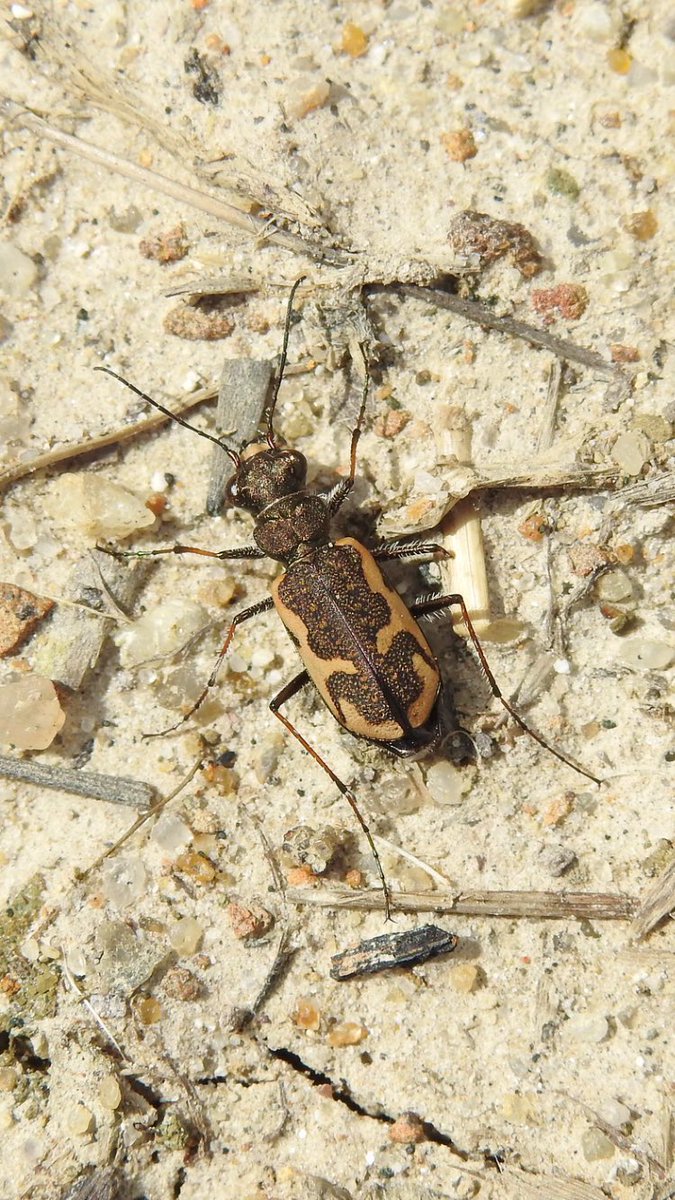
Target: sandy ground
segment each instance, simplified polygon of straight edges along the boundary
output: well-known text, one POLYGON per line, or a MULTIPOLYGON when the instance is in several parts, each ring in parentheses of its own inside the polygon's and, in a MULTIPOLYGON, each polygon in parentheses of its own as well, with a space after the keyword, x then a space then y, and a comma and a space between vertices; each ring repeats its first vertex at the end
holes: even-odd
MULTIPOLYGON (((266 704, 298 666, 274 613, 242 627, 218 689, 184 735, 146 742, 140 734, 169 725, 207 677, 230 614, 264 597, 274 566, 165 558, 149 572, 130 612, 168 627, 174 602, 173 646, 206 624, 187 654, 132 664, 120 610, 95 666, 67 702, 64 730, 35 761, 143 780, 166 796, 189 774, 207 737, 211 756, 232 752, 221 769, 195 775, 176 799, 81 883, 76 876, 124 834, 135 814, 123 806, 5 781, 0 786, 3 987, 0 996, 0 1196, 118 1196, 123 1200, 317 1197, 525 1197, 642 1200, 672 1195, 673 939, 667 923, 637 942, 625 920, 444 914, 397 915, 397 932, 433 920, 461 938, 454 956, 345 984, 329 978, 331 954, 384 931, 383 913, 317 903, 352 870, 377 887, 372 860, 347 807, 318 767, 285 737, 266 704), (283 896, 278 879, 297 881, 281 842, 296 825, 336 829, 341 852, 303 905, 283 896), (236 906, 266 909, 275 923, 258 938, 241 939, 236 906)), ((673 21, 664 3, 455 4, 123 3, 14 6, 0 60, 3 93, 63 130, 140 166, 238 205, 256 234, 92 163, 20 124, 17 107, 5 110, 1 424, 6 463, 90 438, 145 415, 135 396, 92 369, 104 361, 168 404, 218 379, 224 358, 271 358, 278 353, 288 286, 302 272, 310 278, 291 337, 290 361, 317 364, 283 385, 278 426, 309 459, 311 478, 328 487, 345 470, 360 371, 344 372, 344 345, 357 339, 348 298, 360 280, 423 282, 472 267, 471 292, 499 314, 520 317, 626 365, 623 381, 578 365, 564 376, 549 461, 609 469, 618 487, 666 475, 673 418, 673 21), (466 208, 527 226, 545 259, 537 279, 525 278, 508 255, 490 266, 461 257, 447 235, 466 208), (187 280, 219 275, 245 282, 251 296, 220 312, 222 341, 188 340, 165 329, 166 314, 184 304, 164 294, 187 280), (534 294, 564 284, 586 289, 587 309, 573 320, 534 294), (188 253, 166 264, 142 254, 140 244, 177 229, 188 253), (327 229, 345 253, 336 266, 301 253, 327 229), (22 53, 20 30, 38 38, 22 53)), ((539 730, 604 780, 598 788, 504 724, 474 661, 439 622, 430 629, 467 730, 493 732, 499 752, 460 771, 438 759, 407 767, 342 732, 311 694, 290 702, 289 714, 359 795, 393 890, 468 892, 590 892, 639 901, 672 859, 667 668, 675 644, 666 506, 613 508, 611 487, 540 492, 511 488, 476 493, 486 547, 492 614, 524 623, 518 640, 485 648, 502 690, 510 695, 534 663, 555 664, 528 715, 539 730), (617 633, 593 588, 570 609, 547 657, 547 613, 560 608, 604 550, 619 560, 628 623, 617 633)), ((518 476, 536 458, 553 356, 392 289, 372 300, 369 312, 386 354, 371 397, 349 525, 365 536, 381 516, 389 533, 448 503, 448 420, 459 405, 471 425, 474 468, 518 476)), ((251 541, 247 516, 204 514, 212 447, 176 425, 20 480, 6 489, 0 528, 1 578, 44 596, 64 599, 97 536, 66 516, 63 474, 169 498, 163 518, 127 543, 152 547, 179 541, 216 549, 251 541)), ((37 669, 53 628, 48 622, 3 666, 9 679, 37 669)), ((409 597, 430 588, 416 571, 395 573, 409 597)))

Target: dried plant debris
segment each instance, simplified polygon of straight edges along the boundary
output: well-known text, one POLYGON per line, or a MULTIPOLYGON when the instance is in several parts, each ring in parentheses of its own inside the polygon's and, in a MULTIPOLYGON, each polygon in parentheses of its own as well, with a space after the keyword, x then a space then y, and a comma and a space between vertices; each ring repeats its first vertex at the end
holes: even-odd
POLYGON ((524 278, 530 279, 542 270, 543 258, 532 235, 522 224, 503 221, 474 210, 465 210, 458 215, 451 224, 448 235, 451 246, 461 261, 466 263, 467 268, 481 272, 495 261, 508 255, 516 268, 524 278))
POLYGON ((344 981, 359 975, 371 974, 400 967, 412 967, 423 963, 433 957, 453 952, 458 944, 458 938, 453 934, 434 925, 426 925, 416 929, 383 935, 367 940, 332 957, 330 974, 333 979, 344 981))
MULTIPOLYGON (((215 425, 216 434, 226 436, 231 445, 240 446, 252 438, 261 422, 273 375, 273 364, 268 360, 242 359, 227 359, 223 365, 219 388, 215 425)), ((223 449, 214 446, 206 505, 207 512, 211 515, 217 515, 223 506, 226 486, 232 474, 232 461, 223 449)))
POLYGON ((634 919, 631 929, 633 936, 638 940, 644 938, 662 919, 675 910, 675 857, 666 869, 649 888, 643 899, 641 906, 634 919))
MULTIPOLYGON (((562 891, 485 891, 471 890, 451 892, 438 889, 425 892, 395 892, 391 897, 391 912, 424 912, 487 917, 556 919, 575 918, 581 920, 628 920, 635 916, 640 904, 635 898, 620 894, 562 891)), ((290 887, 285 895, 288 901, 296 905, 372 911, 384 911, 384 899, 381 892, 373 889, 325 888, 318 890, 290 887)))
POLYGON ((522 1200, 607 1200, 607 1193, 602 1189, 591 1184, 571 1178, 548 1176, 530 1173, 506 1166, 503 1177, 508 1183, 509 1178, 513 1181, 518 1190, 507 1194, 520 1196, 522 1200))
POLYGON ((229 311, 224 310, 220 299, 204 298, 194 305, 180 305, 171 309, 164 318, 163 325, 165 332, 186 340, 204 340, 208 341, 221 340, 230 336, 234 330, 235 323, 229 311))
POLYGON ((63 1194, 61 1200, 121 1200, 126 1193, 123 1176, 117 1168, 113 1167, 98 1168, 94 1167, 85 1169, 63 1194))
POLYGON ((140 809, 149 807, 157 794, 151 784, 122 776, 113 776, 75 769, 52 766, 36 759, 12 757, 0 754, 0 777, 24 781, 36 787, 52 789, 140 809))
POLYGON ((61 606, 52 619, 47 635, 36 656, 35 669, 59 684, 73 691, 78 690, 86 674, 94 667, 115 619, 111 608, 126 611, 132 604, 147 578, 149 569, 147 559, 130 565, 117 562, 109 556, 96 551, 80 561, 72 571, 67 590, 74 606, 61 606))
POLYGON ((0 657, 16 654, 33 633, 42 620, 47 616, 54 606, 54 601, 36 595, 11 583, 0 582, 0 657))
POLYGON ((192 48, 184 60, 184 69, 186 74, 195 77, 192 87, 192 94, 200 103, 213 106, 218 106, 220 102, 222 83, 217 73, 204 56, 199 53, 196 48, 192 48))

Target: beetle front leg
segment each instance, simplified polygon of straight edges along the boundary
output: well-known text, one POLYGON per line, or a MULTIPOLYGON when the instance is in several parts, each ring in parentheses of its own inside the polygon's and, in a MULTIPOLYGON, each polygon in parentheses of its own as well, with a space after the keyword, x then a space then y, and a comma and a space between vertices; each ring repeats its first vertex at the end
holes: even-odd
POLYGON ((206 685, 191 708, 174 725, 155 733, 144 733, 144 738, 150 738, 159 737, 174 731, 186 723, 202 704, 210 689, 215 685, 220 668, 229 648, 237 626, 244 621, 271 609, 274 603, 272 597, 268 597, 263 600, 240 612, 234 617, 229 626, 224 642, 218 655, 206 685))
POLYGON ((176 543, 172 546, 146 550, 133 551, 119 550, 115 548, 97 543, 96 549, 118 560, 122 560, 130 558, 144 558, 172 554, 178 555, 185 554, 194 554, 220 560, 255 558, 262 558, 266 556, 257 546, 249 546, 217 552, 176 543))
POLYGON ((333 771, 327 763, 298 730, 280 711, 281 706, 299 692, 310 681, 308 671, 302 671, 287 684, 270 703, 269 708, 307 752, 324 770, 348 802, 366 838, 375 862, 382 886, 386 919, 391 921, 391 897, 378 852, 369 827, 359 809, 354 793, 333 771))

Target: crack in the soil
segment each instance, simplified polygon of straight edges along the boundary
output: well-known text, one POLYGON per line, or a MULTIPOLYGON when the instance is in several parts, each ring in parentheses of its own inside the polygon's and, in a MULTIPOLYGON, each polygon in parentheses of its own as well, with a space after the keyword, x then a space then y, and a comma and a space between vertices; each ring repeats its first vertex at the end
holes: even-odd
MULTIPOLYGON (((355 1114, 390 1125, 394 1124, 398 1118, 391 1115, 378 1106, 377 1110, 370 1110, 355 1100, 346 1084, 336 1085, 329 1075, 305 1063, 299 1055, 285 1047, 268 1047, 267 1048, 272 1057, 285 1063, 316 1086, 321 1085, 328 1085, 331 1089, 333 1099, 342 1104, 355 1114)), ((426 1140, 446 1148, 463 1161, 469 1161, 469 1154, 458 1147, 450 1137, 439 1130, 431 1123, 422 1119, 422 1126, 426 1140)))

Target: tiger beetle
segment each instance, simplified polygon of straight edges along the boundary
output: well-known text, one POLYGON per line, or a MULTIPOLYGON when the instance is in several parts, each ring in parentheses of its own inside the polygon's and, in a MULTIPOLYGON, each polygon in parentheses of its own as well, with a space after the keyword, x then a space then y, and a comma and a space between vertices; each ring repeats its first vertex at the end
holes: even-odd
POLYGON ((190 424, 107 367, 98 367, 171 419, 221 447, 235 466, 226 494, 229 502, 254 516, 253 545, 216 552, 180 544, 148 551, 121 551, 101 546, 117 558, 193 554, 221 560, 271 558, 283 564, 268 597, 234 615, 208 682, 189 711, 171 729, 179 728, 197 709, 214 683, 238 625, 275 607, 305 666, 270 702, 271 711, 329 776, 351 807, 372 852, 382 886, 386 916, 391 916, 390 893, 374 840, 353 792, 282 712, 282 707, 311 681, 335 719, 353 735, 371 740, 401 759, 431 751, 442 738, 439 704, 443 683, 437 659, 415 619, 458 606, 491 691, 515 722, 555 757, 594 782, 601 781, 550 745, 524 721, 502 694, 492 674, 460 593, 440 595, 407 606, 385 577, 379 563, 393 560, 447 557, 447 551, 435 544, 389 540, 371 550, 353 537, 331 538, 330 523, 355 485, 358 446, 366 408, 370 375, 364 346, 365 381, 356 424, 352 432, 349 474, 328 493, 312 494, 306 489, 307 461, 303 454, 282 443, 274 429, 274 414, 286 364, 294 297, 302 278, 295 282, 289 298, 279 367, 269 403, 261 421, 264 432, 237 452, 217 437, 190 424))

